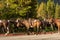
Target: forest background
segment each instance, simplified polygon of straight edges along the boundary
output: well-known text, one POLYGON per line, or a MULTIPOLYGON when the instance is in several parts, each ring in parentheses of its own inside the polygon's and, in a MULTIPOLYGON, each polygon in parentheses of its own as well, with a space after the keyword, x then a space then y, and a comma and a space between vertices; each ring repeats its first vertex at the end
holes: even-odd
POLYGON ((56 18, 60 18, 60 4, 59 3, 60 1, 54 0, 0 0, 0 19, 10 19, 23 18, 44 18, 42 19, 46 18, 50 18, 51 17, 56 18))

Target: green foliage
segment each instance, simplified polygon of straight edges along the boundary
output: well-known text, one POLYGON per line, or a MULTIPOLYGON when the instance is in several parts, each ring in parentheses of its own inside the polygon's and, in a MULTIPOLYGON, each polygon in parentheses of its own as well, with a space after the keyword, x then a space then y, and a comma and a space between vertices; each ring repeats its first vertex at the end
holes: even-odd
POLYGON ((54 17, 59 18, 60 16, 59 12, 60 14, 59 9, 60 11, 60 5, 56 4, 56 6, 53 0, 48 0, 48 2, 47 3, 41 2, 41 3, 38 7, 37 4, 37 0, 26 0, 28 1, 24 0, 1 0, 0 3, 0 11, 1 15, 0 13, 0 19, 7 18, 5 19, 16 18, 14 17, 18 18, 16 17, 22 17, 26 18, 33 17, 33 18, 40 17, 40 16, 44 19, 45 18, 54 17), (38 11, 37 12, 37 10, 38 10, 38 11))
POLYGON ((39 7, 37 13, 39 14, 36 16, 40 17, 41 15, 42 18, 46 18, 47 16, 47 7, 46 3, 42 2, 39 7))
POLYGON ((29 7, 22 8, 19 12, 20 15, 22 16, 26 16, 26 14, 31 7, 32 6, 27 6, 29 7))
POLYGON ((37 13, 39 14, 36 16, 40 16, 44 19, 45 18, 55 17, 55 4, 53 0, 48 0, 48 2, 47 3, 41 2, 40 6, 39 7, 37 13))
POLYGON ((56 4, 55 16, 55 18, 60 18, 60 5, 56 4))
POLYGON ((36 14, 36 10, 35 12, 37 6, 35 5, 37 5, 36 0, 32 1, 33 0, 26 0, 28 1, 24 0, 1 0, 0 5, 0 11, 1 13, 0 18, 3 19, 8 19, 12 18, 25 17, 23 18, 29 17, 27 18, 32 17, 36 14), (29 15, 31 16, 28 16, 29 15))
POLYGON ((19 5, 15 4, 11 4, 10 7, 12 9, 14 9, 19 5))
POLYGON ((55 5, 53 0, 50 0, 47 2, 47 6, 48 18, 53 17, 54 17, 55 9, 55 5))

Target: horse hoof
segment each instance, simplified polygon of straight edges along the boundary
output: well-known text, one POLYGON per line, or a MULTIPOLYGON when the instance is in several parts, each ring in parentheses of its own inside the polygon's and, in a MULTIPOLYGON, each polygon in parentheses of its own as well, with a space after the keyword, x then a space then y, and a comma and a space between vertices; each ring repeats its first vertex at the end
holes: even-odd
POLYGON ((6 34, 3 36, 7 36, 7 32, 6 34))
POLYGON ((6 36, 10 33, 5 33, 5 37, 6 36))
POLYGON ((59 31, 58 34, 60 34, 59 31))
POLYGON ((27 33, 27 35, 30 35, 30 33, 27 33))

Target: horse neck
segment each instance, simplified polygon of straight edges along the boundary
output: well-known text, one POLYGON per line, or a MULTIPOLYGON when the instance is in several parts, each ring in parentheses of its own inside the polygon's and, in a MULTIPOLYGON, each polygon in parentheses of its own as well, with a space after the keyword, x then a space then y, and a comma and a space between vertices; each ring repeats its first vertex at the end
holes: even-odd
POLYGON ((29 27, 30 24, 29 24, 28 20, 24 20, 23 23, 26 27, 29 27))
POLYGON ((26 20, 23 21, 24 25, 25 24, 29 22, 26 20))

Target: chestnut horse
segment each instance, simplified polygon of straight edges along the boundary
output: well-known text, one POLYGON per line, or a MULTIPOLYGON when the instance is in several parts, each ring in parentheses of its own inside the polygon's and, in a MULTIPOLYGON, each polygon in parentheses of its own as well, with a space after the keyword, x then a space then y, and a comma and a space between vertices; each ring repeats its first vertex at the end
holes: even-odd
POLYGON ((30 24, 28 20, 26 19, 20 20, 18 19, 16 20, 17 24, 16 23, 17 27, 19 27, 23 26, 27 28, 27 30, 26 30, 29 35, 29 31, 28 31, 30 27, 30 24))
POLYGON ((23 23, 22 24, 23 20, 17 19, 16 19, 15 23, 16 21, 16 25, 17 27, 24 26, 22 25, 23 23))
POLYGON ((41 29, 40 25, 41 27, 41 21, 37 19, 26 19, 22 20, 18 20, 16 21, 17 23, 17 27, 25 25, 24 26, 28 29, 26 30, 29 35, 29 28, 35 28, 36 26, 37 30, 37 34, 39 30, 40 27, 41 29))
POLYGON ((40 20, 36 19, 32 19, 32 23, 31 27, 36 28, 37 28, 37 35, 39 31, 39 27, 40 29, 41 27, 42 22, 40 20))
POLYGON ((58 33, 60 33, 60 19, 54 19, 54 24, 56 24, 58 28, 58 33))
POLYGON ((51 25, 52 31, 53 29, 53 25, 57 25, 58 29, 58 33, 60 33, 60 19, 55 19, 51 18, 50 17, 49 22, 51 25))

